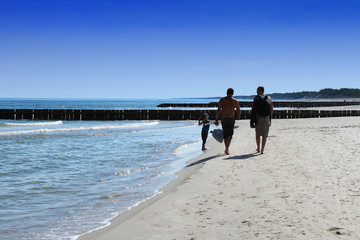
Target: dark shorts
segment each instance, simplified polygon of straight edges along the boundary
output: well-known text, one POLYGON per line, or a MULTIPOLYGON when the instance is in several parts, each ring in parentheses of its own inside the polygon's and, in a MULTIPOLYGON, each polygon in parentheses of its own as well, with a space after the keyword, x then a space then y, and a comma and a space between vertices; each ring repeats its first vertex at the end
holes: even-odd
POLYGON ((223 133, 224 138, 231 137, 233 136, 234 130, 235 121, 234 118, 230 117, 231 118, 222 118, 221 121, 223 133))
POLYGON ((202 130, 201 134, 203 143, 207 143, 206 142, 208 135, 208 131, 204 130, 202 130))

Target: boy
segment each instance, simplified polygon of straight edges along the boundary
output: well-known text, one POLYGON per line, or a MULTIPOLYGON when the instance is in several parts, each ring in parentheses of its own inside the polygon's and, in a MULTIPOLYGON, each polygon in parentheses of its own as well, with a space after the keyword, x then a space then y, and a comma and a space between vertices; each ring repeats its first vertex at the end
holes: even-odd
POLYGON ((208 135, 209 130, 211 122, 211 121, 208 120, 208 115, 209 114, 205 113, 203 115, 203 119, 201 122, 201 115, 198 120, 199 125, 203 125, 201 134, 203 143, 202 144, 202 151, 204 151, 208 149, 205 146, 208 135))

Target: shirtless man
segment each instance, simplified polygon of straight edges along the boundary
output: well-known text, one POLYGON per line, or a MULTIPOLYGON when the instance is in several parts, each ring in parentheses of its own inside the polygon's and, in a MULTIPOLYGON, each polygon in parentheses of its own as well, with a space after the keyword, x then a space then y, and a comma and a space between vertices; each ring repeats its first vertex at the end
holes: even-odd
POLYGON ((234 130, 235 118, 234 109, 236 109, 236 120, 240 120, 240 113, 241 115, 239 104, 237 100, 233 98, 234 91, 231 87, 227 91, 227 96, 220 99, 218 106, 217 115, 216 119, 215 124, 218 127, 220 115, 221 116, 221 120, 224 138, 225 148, 225 154, 229 156, 229 148, 234 130))

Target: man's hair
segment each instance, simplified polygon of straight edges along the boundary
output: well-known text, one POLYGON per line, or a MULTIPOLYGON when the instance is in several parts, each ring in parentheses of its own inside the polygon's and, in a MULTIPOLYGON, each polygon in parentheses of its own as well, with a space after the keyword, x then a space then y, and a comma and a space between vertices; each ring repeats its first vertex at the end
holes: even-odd
POLYGON ((264 92, 265 92, 264 89, 264 87, 263 86, 259 86, 257 89, 257 91, 264 92))
POLYGON ((232 88, 228 88, 227 91, 227 95, 233 95, 234 94, 234 90, 232 88))

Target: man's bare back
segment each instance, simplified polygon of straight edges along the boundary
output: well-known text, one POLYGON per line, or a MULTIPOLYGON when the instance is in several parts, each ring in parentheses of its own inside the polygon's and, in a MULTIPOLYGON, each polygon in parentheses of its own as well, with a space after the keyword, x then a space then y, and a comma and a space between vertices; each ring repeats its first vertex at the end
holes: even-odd
MULTIPOLYGON (((237 100, 232 97, 227 96, 220 99, 218 108, 221 109, 222 113, 221 114, 222 117, 234 117, 234 109, 238 110, 239 108, 239 104, 237 100)), ((240 117, 238 113, 238 118, 240 117)))

